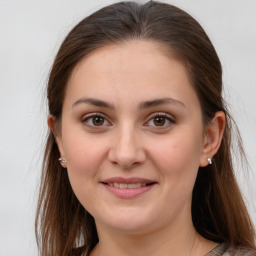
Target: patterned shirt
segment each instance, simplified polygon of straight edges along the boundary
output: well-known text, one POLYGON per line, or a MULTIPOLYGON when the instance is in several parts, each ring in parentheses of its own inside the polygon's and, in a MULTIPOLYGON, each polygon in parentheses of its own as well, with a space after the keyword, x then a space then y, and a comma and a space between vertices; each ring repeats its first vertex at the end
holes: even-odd
POLYGON ((211 251, 204 256, 256 256, 256 252, 246 248, 238 248, 240 247, 235 248, 229 247, 230 246, 226 243, 221 243, 223 244, 220 244, 211 251))

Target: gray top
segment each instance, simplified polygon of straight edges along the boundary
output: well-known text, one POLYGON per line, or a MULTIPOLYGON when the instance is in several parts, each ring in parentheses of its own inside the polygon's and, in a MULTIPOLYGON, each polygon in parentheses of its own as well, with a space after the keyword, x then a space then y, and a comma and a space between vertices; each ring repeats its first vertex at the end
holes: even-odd
POLYGON ((221 243, 223 244, 220 244, 211 251, 204 256, 256 256, 256 252, 251 250, 247 248, 238 248, 240 247, 235 248, 229 247, 230 246, 226 243, 221 243))
MULTIPOLYGON (((251 250, 252 249, 237 247, 235 248, 231 247, 226 243, 221 243, 212 250, 205 255, 203 256, 256 256, 256 252, 251 250)), ((83 248, 85 247, 75 248, 72 255, 74 256, 78 256, 87 255, 84 250, 86 248, 83 248)))

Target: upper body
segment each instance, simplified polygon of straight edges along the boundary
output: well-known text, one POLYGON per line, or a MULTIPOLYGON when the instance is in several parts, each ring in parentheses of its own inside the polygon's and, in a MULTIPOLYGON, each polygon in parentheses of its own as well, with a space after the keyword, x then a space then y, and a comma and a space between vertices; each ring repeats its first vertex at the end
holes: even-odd
MULTIPOLYGON (((206 254, 203 256, 254 256, 256 255, 256 251, 246 248, 237 247, 235 248, 230 246, 226 243, 222 243, 220 244, 219 244, 214 248, 206 254)), ((73 252, 73 256, 83 256, 84 249, 83 247, 78 249, 77 249, 73 252)))
POLYGON ((213 250, 206 254, 206 256, 218 256, 222 255, 225 256, 255 256, 256 254, 256 252, 247 248, 242 248, 236 247, 236 248, 228 246, 228 244, 227 243, 223 243, 221 244, 220 244, 215 248, 213 250))
POLYGON ((104 8, 81 21, 69 34, 62 44, 54 62, 49 78, 48 93, 49 114, 48 118, 49 134, 46 146, 36 225, 40 225, 41 256, 69 256, 73 249, 82 245, 82 254, 88 256, 162 256, 243 255, 241 248, 250 248, 248 255, 255 249, 255 232, 234 175, 231 152, 232 120, 222 97, 222 69, 216 51, 201 26, 189 15, 175 6, 149 0, 145 5, 134 2, 121 2, 104 8))

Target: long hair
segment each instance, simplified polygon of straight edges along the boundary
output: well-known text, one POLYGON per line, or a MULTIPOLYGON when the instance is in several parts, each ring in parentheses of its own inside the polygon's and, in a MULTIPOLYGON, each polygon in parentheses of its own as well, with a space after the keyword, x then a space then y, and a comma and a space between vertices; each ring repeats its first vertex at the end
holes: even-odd
MULTIPOLYGON (((210 122, 216 112, 221 110, 225 113, 227 121, 222 142, 218 151, 214 158, 214 164, 204 168, 199 169, 193 192, 192 203, 192 217, 195 228, 201 235, 210 240, 218 242, 226 242, 233 246, 242 246, 255 249, 255 232, 235 178, 232 162, 231 147, 231 128, 235 125, 225 106, 222 96, 222 70, 220 61, 211 42, 200 24, 188 14, 182 10, 172 5, 154 1, 150 1, 144 4, 133 2, 120 2, 103 8, 84 19, 72 29, 63 42, 57 54, 50 73, 47 92, 49 107, 49 114, 53 115, 57 122, 61 123, 62 108, 67 82, 75 66, 91 52, 108 44, 117 44, 131 40, 144 40, 156 42, 162 45, 176 58, 183 63, 188 72, 190 82, 198 96, 202 109, 204 125, 210 122)), ((53 134, 49 132, 46 145, 36 220, 36 232, 41 256, 66 256, 80 254, 75 248, 80 248, 87 256, 98 241, 97 233, 93 217, 87 212, 77 199, 70 185, 67 173, 58 163, 59 153, 53 134)), ((236 137, 240 145, 239 150, 243 153, 239 132, 236 137)))

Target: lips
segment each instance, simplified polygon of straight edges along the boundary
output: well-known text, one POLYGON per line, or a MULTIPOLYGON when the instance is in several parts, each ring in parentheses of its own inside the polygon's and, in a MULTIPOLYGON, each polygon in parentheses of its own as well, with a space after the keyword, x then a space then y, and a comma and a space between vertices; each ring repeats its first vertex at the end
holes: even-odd
POLYGON ((140 183, 144 183, 148 184, 151 183, 155 183, 156 181, 148 179, 133 177, 129 178, 117 177, 111 177, 113 178, 106 179, 101 182, 104 183, 116 183, 129 184, 140 183))
POLYGON ((147 183, 133 183, 129 184, 123 183, 118 183, 114 182, 116 183, 107 183, 108 186, 113 187, 123 188, 127 188, 131 189, 132 188, 143 187, 147 186, 147 183))
POLYGON ((138 196, 152 189, 155 184, 156 186, 157 182, 156 181, 142 178, 138 178, 134 177, 130 178, 117 177, 113 177, 113 178, 106 179, 101 182, 101 184, 103 184, 107 190, 113 194, 118 197, 125 198, 133 198, 138 196))

